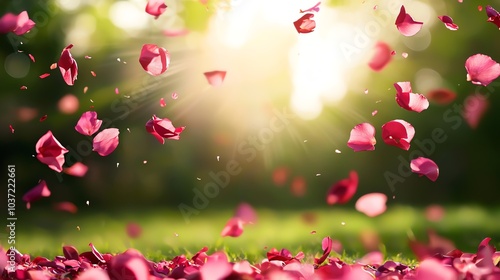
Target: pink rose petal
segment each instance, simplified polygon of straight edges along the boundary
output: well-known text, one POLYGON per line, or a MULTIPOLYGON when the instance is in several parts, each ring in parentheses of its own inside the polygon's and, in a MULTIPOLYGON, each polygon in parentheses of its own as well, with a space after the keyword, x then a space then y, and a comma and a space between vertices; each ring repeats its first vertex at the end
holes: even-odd
POLYGON ((94 111, 87 111, 82 114, 80 118, 75 127, 75 130, 81 134, 90 136, 97 132, 101 126, 102 124, 102 120, 97 119, 97 113, 94 111))
POLYGON ((241 203, 237 206, 234 218, 238 218, 242 220, 243 223, 254 224, 257 222, 257 214, 255 210, 250 204, 246 203, 241 203))
POLYGON ((241 218, 237 217, 233 217, 229 219, 229 220, 226 224, 221 233, 221 236, 224 237, 230 236, 231 237, 236 237, 240 236, 243 232, 243 221, 241 218))
POLYGON ((84 177, 88 170, 88 166, 80 162, 77 162, 70 167, 66 168, 63 169, 63 172, 69 175, 77 177, 84 177))
POLYGON ((58 102, 58 108, 60 112, 69 115, 75 113, 78 109, 80 104, 78 99, 75 95, 71 94, 65 94, 58 102))
POLYGON ((50 168, 58 172, 62 172, 62 166, 65 161, 64 155, 69 151, 62 146, 59 142, 53 135, 50 130, 40 138, 37 142, 35 147, 37 155, 36 156, 39 161, 45 164, 50 168))
POLYGON ((500 76, 500 64, 495 61, 490 57, 486 55, 482 54, 475 54, 467 59, 465 63, 465 67, 467 71, 467 81, 471 81, 473 84, 485 86, 489 84, 494 80, 500 76))
POLYGON ((295 28, 296 29, 298 33, 308 33, 313 32, 315 27, 316 27, 316 22, 312 19, 314 15, 315 14, 307 13, 293 23, 295 28))
POLYGON ((347 143, 347 145, 351 148, 356 152, 361 151, 371 151, 375 150, 376 139, 375 138, 375 128, 371 124, 367 123, 362 123, 357 125, 351 130, 350 137, 347 143))
POLYGON ((396 101, 400 107, 409 111, 413 111, 419 113, 428 108, 429 103, 426 97, 421 94, 416 93, 412 93, 411 85, 410 82, 399 82, 394 84, 396 91, 396 98, 395 96, 396 101))
POLYGON ((35 26, 35 22, 29 19, 28 12, 24 11, 19 14, 15 15, 11 13, 7 13, 0 18, 0 33, 4 33, 12 32, 19 36, 20 36, 28 32, 35 26))
POLYGON ((439 169, 436 163, 433 161, 427 158, 422 157, 418 157, 418 158, 411 160, 410 167, 412 171, 413 172, 420 175, 420 176, 424 176, 428 177, 431 181, 436 181, 439 175, 439 169))
POLYGON ((457 25, 454 23, 452 18, 446 15, 442 15, 444 16, 438 16, 438 17, 444 24, 449 30, 455 31, 459 29, 458 25, 457 25))
POLYGON ((142 227, 137 223, 133 222, 129 222, 126 226, 126 230, 127 234, 129 237, 134 239, 140 237, 140 236, 142 233, 142 227))
POLYGON ((326 199, 329 205, 338 204, 344 204, 348 202, 353 196, 356 193, 358 185, 358 175, 356 171, 350 171, 349 177, 341 180, 332 185, 328 191, 326 199))
POLYGON ((70 50, 73 46, 74 45, 70 44, 62 51, 60 58, 58 62, 58 65, 63 78, 67 85, 68 85, 72 86, 77 78, 78 74, 78 68, 76 60, 71 56, 70 50))
POLYGON ((476 129, 480 122, 482 118, 488 109, 489 107, 489 101, 482 95, 478 94, 474 94, 467 97, 464 101, 463 117, 468 124, 472 129, 476 129))
POLYGON ((161 107, 165 107, 166 105, 164 98, 160 98, 160 105, 161 107))
POLYGON ((428 258, 430 259, 423 260, 419 265, 416 271, 416 276, 415 280, 454 280, 458 279, 458 275, 456 271, 452 268, 450 266, 446 266, 436 259, 428 258))
POLYGON ((27 209, 31 209, 30 208, 31 203, 42 198, 43 197, 48 197, 52 194, 51 193, 45 181, 46 180, 41 180, 38 184, 23 195, 22 200, 27 203, 27 209))
POLYGON ((386 208, 387 196, 382 193, 370 193, 360 197, 356 202, 355 206, 356 210, 370 217, 374 217, 379 215, 385 212, 386 208))
POLYGON ((392 51, 390 47, 387 43, 383 42, 378 42, 375 46, 375 50, 369 63, 368 64, 371 69, 375 71, 380 71, 384 69, 388 64, 391 61, 392 57, 391 53, 392 51))
POLYGON ((157 76, 162 74, 168 69, 170 62, 170 54, 166 49, 153 44, 144 44, 141 50, 139 61, 144 70, 149 74, 153 76, 157 76))
POLYGON ((189 30, 184 28, 185 29, 167 29, 163 30, 163 35, 169 37, 176 37, 183 36, 189 34, 189 30))
POLYGON ((91 268, 84 271, 80 274, 79 274, 77 278, 74 279, 78 280, 110 280, 107 271, 100 268, 91 268))
POLYGON ((221 86, 224 80, 226 75, 226 71, 211 71, 209 72, 205 72, 204 74, 208 82, 211 86, 221 86))
POLYGON ((112 153, 117 147, 119 143, 119 130, 116 128, 107 128, 102 131, 95 136, 93 140, 93 151, 95 151, 102 156, 106 156, 112 153))
POLYGON ((159 17, 160 15, 164 13, 167 7, 166 3, 165 5, 165 0, 148 0, 148 2, 145 9, 146 13, 151 14, 149 15, 155 16, 155 19, 159 17))
POLYGON ((45 74, 41 74, 39 77, 40 79, 44 79, 50 76, 50 73, 43 73, 45 74))
POLYGON ((77 213, 78 209, 76 205, 74 203, 65 201, 65 202, 54 203, 53 207, 56 211, 67 212, 73 214, 77 213))
POLYGON ((170 120, 166 118, 162 119, 157 117, 154 114, 152 118, 146 124, 146 131, 151 134, 163 145, 166 139, 179 140, 180 138, 180 134, 186 127, 179 127, 175 128, 170 120))
POLYGON ((386 144, 398 147, 404 150, 409 150, 410 146, 410 143, 413 138, 415 134, 415 130, 413 126, 409 123, 403 120, 396 119, 398 120, 393 120, 386 123, 382 127, 382 136, 383 140, 386 144))
POLYGON ((301 197, 305 195, 307 185, 305 180, 304 177, 300 176, 296 176, 292 181, 290 186, 292 194, 297 197, 301 197))
POLYGON ((317 2, 314 6, 305 10, 300 9, 299 13, 314 12, 319 12, 320 9, 319 5, 320 7, 321 2, 317 2))
POLYGON ((218 280, 225 279, 231 274, 233 265, 228 262, 227 257, 224 253, 215 253, 209 257, 207 261, 204 265, 200 267, 199 271, 202 280, 218 280))
POLYGON ((400 12, 395 22, 395 24, 400 33, 405 36, 413 36, 421 30, 423 23, 421 22, 414 21, 412 17, 408 14, 406 13, 404 5, 402 5, 400 11, 400 12))

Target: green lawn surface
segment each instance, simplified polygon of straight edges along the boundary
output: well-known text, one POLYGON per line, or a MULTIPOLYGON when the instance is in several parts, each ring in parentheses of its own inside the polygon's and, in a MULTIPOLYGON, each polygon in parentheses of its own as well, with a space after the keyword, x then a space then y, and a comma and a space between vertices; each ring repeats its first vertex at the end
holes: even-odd
MULTIPOLYGON (((458 249, 469 252, 475 252, 480 241, 486 237, 491 237, 493 245, 500 247, 500 209, 487 209, 476 206, 456 206, 447 208, 444 218, 437 223, 426 220, 424 210, 407 206, 393 206, 378 217, 370 218, 354 210, 340 207, 333 207, 329 209, 313 209, 306 211, 257 209, 258 219, 256 224, 247 226, 239 238, 221 237, 220 234, 226 222, 233 214, 233 210, 202 211, 187 224, 178 211, 170 209, 163 209, 109 213, 81 212, 73 214, 50 211, 31 211, 30 214, 18 219, 16 230, 16 248, 23 253, 50 258, 62 254, 62 245, 74 245, 79 252, 90 251, 89 243, 93 243, 101 253, 119 253, 129 248, 139 249, 147 258, 157 261, 183 254, 190 257, 205 245, 209 248, 209 253, 222 250, 226 252, 232 260, 246 259, 257 263, 265 258, 267 251, 272 248, 286 248, 294 254, 303 250, 308 261, 322 252, 321 241, 326 235, 342 243, 343 251, 339 254, 331 253, 346 261, 353 260, 368 252, 360 240, 361 233, 377 232, 380 238, 379 248, 387 258, 409 262, 415 262, 415 258, 408 245, 408 239, 413 237, 426 243, 427 239, 426 229, 433 228, 440 235, 453 241, 458 249), (134 239, 128 237, 125 229, 128 222, 138 223, 142 228, 141 237, 134 239), (306 219, 305 215, 315 219, 306 219)), ((7 248, 6 239, 2 238, 2 246, 7 248)))

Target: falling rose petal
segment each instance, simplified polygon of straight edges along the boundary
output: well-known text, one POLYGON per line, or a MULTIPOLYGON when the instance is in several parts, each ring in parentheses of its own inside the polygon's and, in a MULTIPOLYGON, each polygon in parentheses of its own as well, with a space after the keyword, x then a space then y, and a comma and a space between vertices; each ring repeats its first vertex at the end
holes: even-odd
POLYGON ((40 79, 44 79, 50 76, 50 73, 43 73, 45 74, 41 74, 39 77, 40 79))
POLYGON ((409 123, 403 120, 396 119, 398 120, 393 120, 386 123, 382 126, 382 137, 384 142, 389 145, 398 147, 404 150, 409 150, 410 146, 410 143, 413 138, 415 134, 415 130, 413 126, 409 123))
POLYGON ((487 21, 490 22, 491 22, 497 26, 500 30, 500 13, 493 8, 489 5, 487 5, 486 8, 486 13, 488 17, 487 21))
POLYGON ((476 129, 480 122, 482 118, 488 109, 489 107, 489 101, 482 95, 478 94, 474 94, 467 97, 464 101, 463 116, 465 120, 472 129, 476 129))
POLYGON ((161 107, 165 107, 166 105, 164 98, 160 98, 160 105, 161 107))
POLYGON ((78 68, 76 60, 72 57, 70 50, 73 46, 72 44, 71 44, 64 48, 62 52, 59 60, 58 63, 59 68, 63 78, 67 85, 72 86, 77 78, 78 74, 78 68))
POLYGON ((28 55, 32 61, 34 63, 35 63, 35 59, 33 55, 32 54, 28 54, 28 55))
POLYGON ((116 128, 107 128, 102 131, 95 136, 93 140, 93 151, 95 151, 102 156, 106 156, 112 153, 117 147, 119 143, 119 130, 116 128))
POLYGON ((4 33, 12 32, 19 36, 23 35, 29 31, 35 26, 35 22, 29 19, 28 12, 24 11, 17 15, 10 13, 3 15, 0 19, 0 33, 6 34, 4 33))
POLYGON ((306 191, 307 184, 303 176, 298 176, 293 179, 290 187, 291 189, 292 194, 297 197, 301 197, 305 195, 306 191))
POLYGON ((320 7, 321 2, 316 3, 313 7, 312 7, 305 10, 300 9, 299 13, 314 12, 319 12, 320 8, 319 5, 320 7))
POLYGON ((420 176, 424 176, 424 175, 432 181, 436 181, 439 175, 439 169, 436 163, 433 161, 427 158, 423 157, 418 157, 418 158, 411 160, 410 167, 412 171, 413 172, 420 175, 420 176))
POLYGON ((455 31, 459 29, 458 25, 454 24, 452 18, 446 15, 442 15, 444 16, 438 16, 438 17, 444 24, 449 30, 455 31))
POLYGON ((316 22, 312 19, 314 15, 315 14, 307 13, 293 23, 295 28, 296 29, 298 33, 308 33, 313 32, 315 27, 316 27, 316 22))
POLYGON ((332 185, 328 191, 326 200, 329 205, 340 204, 344 204, 348 202, 353 196, 356 193, 358 185, 358 176, 357 172, 353 170, 349 172, 349 177, 341 180, 332 185))
POLYGON ((140 236, 142 233, 142 229, 140 225, 136 223, 132 222, 129 222, 126 227, 126 230, 127 234, 129 237, 134 239, 140 237, 140 236))
POLYGON ((410 82, 399 82, 394 84, 396 91, 396 95, 395 99, 399 106, 404 109, 410 111, 418 112, 419 113, 428 108, 429 104, 428 100, 424 95, 412 92, 411 86, 410 82))
POLYGON ((78 209, 76 205, 74 203, 65 201, 67 202, 63 202, 55 203, 53 206, 54 210, 63 212, 67 212, 73 214, 77 213, 78 209))
POLYGON ((57 68, 57 63, 53 63, 52 65, 51 63, 50 70, 53 70, 57 68))
POLYGON ((41 122, 42 122, 46 120, 48 116, 46 115, 42 116, 39 120, 41 122))
POLYGON ((478 10, 480 13, 483 9, 484 8, 480 5, 478 5, 478 10))
POLYGON ((405 36, 413 36, 421 30, 423 23, 424 22, 420 22, 414 21, 412 17, 408 14, 406 12, 404 5, 402 5, 400 11, 400 12, 395 22, 395 24, 400 33, 405 36))
POLYGON ((167 37, 176 37, 183 36, 189 34, 189 29, 183 28, 185 29, 166 29, 162 31, 163 35, 167 37))
POLYGON ((391 55, 394 56, 398 53, 394 50, 392 52, 391 50, 391 55))
POLYGON ((446 105, 450 103, 455 100, 456 96, 456 93, 448 89, 444 88, 437 88, 439 89, 434 89, 430 91, 426 94, 427 99, 441 105, 446 105))
POLYGON ((94 71, 90 71, 91 75, 94 77, 96 77, 96 73, 94 71))
POLYGON ((38 184, 27 192, 22 197, 23 201, 27 203, 27 209, 30 209, 30 204, 35 201, 40 199, 43 197, 48 197, 52 194, 51 193, 45 181, 46 180, 41 180, 38 184))
POLYGON ((156 20, 160 15, 161 15, 164 13, 167 8, 167 5, 166 5, 164 0, 148 0, 148 2, 145 9, 146 13, 147 13, 155 17, 156 20))
POLYGON ((88 170, 88 166, 80 162, 77 162, 70 167, 66 168, 63 169, 63 172, 69 175, 77 177, 84 177, 86 174, 88 170))
POLYGON ((92 135, 98 131, 102 124, 102 120, 97 119, 97 113, 94 111, 87 111, 82 114, 75 127, 76 131, 83 135, 91 136, 92 135))
POLYGON ((288 179, 289 171, 287 167, 278 167, 273 171, 272 178, 274 184, 279 187, 284 185, 288 179))
POLYGON ((257 221, 257 214, 255 210, 250 204, 246 203, 240 203, 237 207, 235 213, 233 217, 241 219, 243 223, 251 224, 255 224, 257 221))
POLYGON ((371 115, 374 116, 378 113, 378 110, 373 110, 375 111, 372 111, 371 115))
POLYGON ((186 127, 179 127, 175 128, 170 120, 166 118, 162 119, 157 117, 154 114, 152 118, 146 124, 146 131, 154 136, 161 144, 165 144, 165 139, 178 140, 180 139, 180 134, 186 127))
POLYGON ((485 86, 489 84, 494 80, 500 76, 500 64, 495 61, 490 57, 486 55, 482 54, 476 54, 471 56, 467 59, 465 63, 465 67, 467 71, 467 81, 471 81, 473 84, 485 86))
POLYGON ((168 68, 170 61, 170 54, 166 49, 153 44, 144 44, 141 50, 139 61, 144 70, 149 74, 153 76, 157 76, 163 74, 168 68))
POLYGON ((76 112, 78 110, 79 106, 79 101, 77 97, 75 95, 71 94, 66 94, 59 100, 58 104, 58 108, 61 113, 66 114, 72 114, 76 112))
POLYGON ((385 212, 386 208, 387 196, 382 193, 370 193, 360 197, 357 201, 355 205, 355 209, 360 212, 370 217, 374 217, 379 215, 385 212))
POLYGON ((332 249, 333 244, 332 239, 328 236, 322 240, 322 244, 323 254, 320 258, 315 258, 314 263, 317 266, 321 265, 327 258, 329 255, 332 249))
POLYGON ((207 80, 210 85, 215 87, 217 86, 221 86, 224 80, 226 75, 226 71, 216 71, 205 72, 204 74, 207 80))
POLYGON ((119 95, 117 94, 119 94, 119 89, 117 88, 115 88, 115 94, 119 95))
POLYGON ((50 168, 58 172, 62 172, 62 166, 65 161, 64 155, 69 151, 62 146, 59 142, 53 135, 50 130, 40 138, 37 142, 35 147, 37 155, 36 156, 39 161, 45 164, 50 168))
POLYGON ((178 95, 175 91, 173 94, 172 92, 171 98, 175 100, 176 99, 178 98, 178 95))
POLYGON ((221 236, 224 237, 230 236, 231 237, 236 237, 240 236, 243 232, 243 220, 237 217, 233 217, 229 219, 229 220, 226 224, 221 233, 221 236))
POLYGON ((86 94, 88 90, 88 86, 85 86, 83 89, 83 93, 86 94))
POLYGON ((11 131, 11 133, 14 133, 15 131, 12 125, 9 125, 9 127, 11 131))
POLYGON ((87 55, 83 57, 88 60, 92 59, 92 57, 87 55))
POLYGON ((375 150, 376 139, 375 138, 375 128, 371 124, 367 123, 362 123, 357 125, 351 130, 350 137, 347 143, 348 146, 356 152, 361 151, 371 151, 375 150))
POLYGON ((374 51, 371 59, 369 63, 368 64, 371 69, 378 72, 384 69, 392 59, 391 52, 392 51, 390 47, 387 43, 383 42, 379 42, 375 45, 375 49, 374 51))
POLYGON ((28 89, 27 86, 21 86, 20 89, 23 90, 27 90, 28 89))
POLYGON ((404 52, 401 54, 402 57, 406 59, 408 57, 408 53, 404 52))

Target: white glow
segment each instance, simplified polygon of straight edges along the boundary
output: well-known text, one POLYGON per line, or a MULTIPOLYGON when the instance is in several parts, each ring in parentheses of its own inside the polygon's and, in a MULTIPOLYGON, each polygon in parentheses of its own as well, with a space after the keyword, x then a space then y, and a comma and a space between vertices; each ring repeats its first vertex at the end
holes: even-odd
POLYGON ((81 0, 57 0, 57 5, 62 9, 68 11, 72 11, 76 10, 80 7, 81 3, 81 0))
POLYGON ((96 28, 96 20, 94 16, 90 14, 79 14, 75 19, 72 25, 66 38, 66 45, 76 42, 78 42, 78 47, 72 50, 73 55, 79 56, 85 54, 88 49, 91 45, 91 35, 95 32, 96 28))
POLYGON ((416 90, 420 93, 424 94, 431 90, 436 88, 443 87, 443 80, 440 74, 436 71, 432 69, 428 68, 423 68, 418 71, 415 75, 416 90))
POLYGON ((144 11, 144 7, 137 4, 132 3, 128 1, 119 1, 114 3, 111 7, 109 12, 109 16, 113 24, 118 27, 133 34, 147 27, 149 18, 152 17, 144 11))

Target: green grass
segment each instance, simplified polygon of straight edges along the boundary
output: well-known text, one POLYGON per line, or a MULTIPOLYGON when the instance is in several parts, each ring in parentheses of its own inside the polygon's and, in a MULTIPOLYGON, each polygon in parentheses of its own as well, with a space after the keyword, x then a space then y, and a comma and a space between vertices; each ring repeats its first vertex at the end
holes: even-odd
POLYGON ((360 241, 360 233, 377 232, 380 238, 379 249, 386 253, 386 257, 412 263, 415 259, 408 246, 408 238, 414 236, 419 240, 426 241, 426 228, 433 228, 441 235, 452 240, 459 249, 470 252, 475 252, 480 241, 488 236, 493 238, 494 245, 500 248, 500 209, 486 209, 473 206, 449 207, 444 218, 440 223, 432 223, 425 219, 423 210, 405 206, 393 206, 386 213, 374 218, 369 218, 355 211, 337 207, 306 211, 315 215, 315 222, 306 222, 303 217, 304 211, 275 211, 267 209, 257 209, 259 221, 254 225, 247 225, 243 234, 239 238, 220 237, 220 232, 234 211, 203 211, 186 224, 177 210, 155 210, 136 212, 104 213, 79 213, 75 215, 57 212, 30 211, 30 215, 18 219, 16 233, 16 248, 23 253, 51 258, 62 254, 61 247, 65 245, 73 245, 81 252, 89 250, 88 244, 92 242, 101 253, 107 252, 118 253, 130 248, 137 248, 147 257, 154 260, 167 259, 177 255, 184 254, 190 257, 204 246, 208 246, 210 252, 225 250, 232 259, 245 259, 256 262, 264 258, 268 250, 274 247, 278 249, 287 248, 294 254, 301 250, 310 258, 321 252, 321 241, 326 235, 341 242, 344 252, 337 256, 348 262, 368 252, 360 241), (126 224, 131 221, 141 224, 143 231, 139 239, 132 239, 127 236, 125 229, 126 224))

